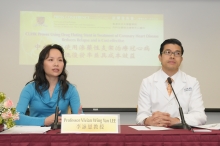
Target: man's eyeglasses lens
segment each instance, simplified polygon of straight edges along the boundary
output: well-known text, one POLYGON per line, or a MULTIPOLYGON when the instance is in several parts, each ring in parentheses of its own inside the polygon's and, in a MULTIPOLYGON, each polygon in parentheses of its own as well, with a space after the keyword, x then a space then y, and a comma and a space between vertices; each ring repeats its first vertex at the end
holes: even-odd
POLYGON ((171 56, 173 54, 175 54, 173 55, 177 57, 181 56, 181 52, 179 51, 173 52, 169 50, 167 50, 163 52, 165 54, 171 56))

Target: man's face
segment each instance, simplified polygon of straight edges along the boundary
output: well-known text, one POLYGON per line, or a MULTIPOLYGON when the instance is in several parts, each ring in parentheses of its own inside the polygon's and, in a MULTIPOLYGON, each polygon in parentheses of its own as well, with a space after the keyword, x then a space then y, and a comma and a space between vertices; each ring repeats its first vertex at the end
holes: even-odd
POLYGON ((166 44, 164 47, 162 54, 161 56, 159 53, 159 57, 158 55, 160 62, 161 62, 163 71, 167 73, 176 73, 178 70, 181 63, 183 59, 181 55, 182 54, 181 49, 182 48, 178 45, 174 44, 166 44))

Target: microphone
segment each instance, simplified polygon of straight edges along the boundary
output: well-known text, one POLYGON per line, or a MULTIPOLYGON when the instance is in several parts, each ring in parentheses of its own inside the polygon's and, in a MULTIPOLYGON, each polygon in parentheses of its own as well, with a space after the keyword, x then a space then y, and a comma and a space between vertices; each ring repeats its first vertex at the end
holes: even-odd
POLYGON ((61 123, 58 123, 59 108, 60 95, 62 90, 62 86, 64 79, 64 75, 61 75, 59 80, 60 84, 60 88, 58 93, 58 97, 57 104, 55 111, 55 117, 54 122, 51 126, 51 129, 55 130, 56 129, 61 129, 61 123))
POLYGON ((179 107, 179 111, 181 119, 181 123, 175 124, 171 126, 170 127, 170 128, 179 129, 184 129, 191 130, 191 128, 185 121, 185 120, 182 108, 180 105, 180 104, 176 95, 171 84, 172 84, 172 81, 170 77, 167 78, 169 85, 170 83, 173 92, 178 103, 179 107))

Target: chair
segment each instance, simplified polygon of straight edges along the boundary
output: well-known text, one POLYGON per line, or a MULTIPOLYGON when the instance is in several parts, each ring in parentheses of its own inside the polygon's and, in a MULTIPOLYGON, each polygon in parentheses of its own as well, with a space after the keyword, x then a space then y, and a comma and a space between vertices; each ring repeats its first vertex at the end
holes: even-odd
POLYGON ((70 106, 68 106, 67 114, 72 114, 72 112, 70 106))
MULTIPOLYGON (((72 114, 72 112, 70 106, 68 106, 67 114, 72 114)), ((26 115, 30 116, 28 115, 30 115, 30 111, 28 107, 25 114, 26 115)))

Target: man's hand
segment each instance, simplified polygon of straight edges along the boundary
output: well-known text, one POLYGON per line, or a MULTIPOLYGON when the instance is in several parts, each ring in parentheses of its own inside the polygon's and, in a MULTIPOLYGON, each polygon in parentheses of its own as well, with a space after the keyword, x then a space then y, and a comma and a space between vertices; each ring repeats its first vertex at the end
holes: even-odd
POLYGON ((148 126, 155 126, 166 127, 170 125, 171 123, 171 119, 169 118, 171 118, 169 114, 167 113, 156 111, 158 112, 154 112, 151 117, 148 117, 144 122, 145 125, 148 126))
POLYGON ((170 117, 169 113, 167 113, 156 111, 158 112, 154 112, 151 117, 149 117, 145 120, 144 124, 147 126, 155 126, 166 127, 170 125, 171 124, 170 117))
POLYGON ((171 114, 162 112, 156 111, 158 112, 154 112, 151 117, 148 117, 144 122, 145 125, 148 126, 157 126, 164 127, 168 127, 175 124, 180 123, 180 120, 177 118, 170 117, 170 115, 171 114))
POLYGON ((172 125, 180 123, 180 119, 176 117, 174 118, 170 117, 170 121, 171 121, 170 125, 167 126, 172 126, 172 125))

